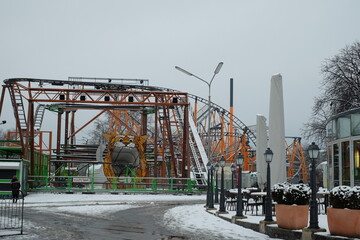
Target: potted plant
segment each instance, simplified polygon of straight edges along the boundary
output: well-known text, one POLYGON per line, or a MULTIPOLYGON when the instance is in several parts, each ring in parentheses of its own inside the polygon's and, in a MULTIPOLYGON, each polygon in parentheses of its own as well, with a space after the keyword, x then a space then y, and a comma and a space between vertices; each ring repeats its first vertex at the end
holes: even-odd
POLYGON ((309 207, 308 204, 310 199, 311 191, 310 187, 307 185, 302 183, 298 184, 285 183, 275 184, 272 189, 272 196, 273 200, 278 204, 275 205, 276 213, 276 219, 278 226, 282 228, 294 230, 301 229, 307 226, 308 222, 308 211, 309 207))
POLYGON ((347 186, 339 186, 334 188, 330 192, 330 205, 333 207, 327 209, 327 217, 329 230, 332 235, 337 235, 349 237, 360 238, 360 186, 351 187, 347 186))

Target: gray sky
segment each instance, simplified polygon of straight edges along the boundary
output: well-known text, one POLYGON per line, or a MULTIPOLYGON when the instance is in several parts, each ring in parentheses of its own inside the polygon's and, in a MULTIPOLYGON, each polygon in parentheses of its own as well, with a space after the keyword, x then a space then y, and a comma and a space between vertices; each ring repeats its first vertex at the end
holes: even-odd
MULTIPOLYGON (((283 77, 285 124, 285 135, 290 136, 300 136, 300 129, 310 116, 313 99, 320 91, 320 66, 325 59, 337 54, 340 49, 360 38, 360 1, 352 0, 291 1, 287 0, 250 0, 246 1, 234 0, 181 0, 127 0, 89 0, 33 1, 0 0, 0 79, 19 77, 66 79, 70 76, 127 78, 142 78, 150 80, 150 85, 166 87, 188 92, 206 98, 208 91, 205 84, 176 70, 173 66, 177 65, 206 80, 211 79, 214 69, 220 61, 224 61, 224 66, 216 77, 212 87, 212 100, 227 109, 229 105, 229 79, 234 77, 234 114, 247 125, 255 124, 257 114, 262 114, 268 117, 270 84, 271 75, 281 73, 283 77)), ((4 113, 10 113, 10 108, 6 105, 4 113)), ((12 127, 11 122, 5 127, 12 127)))

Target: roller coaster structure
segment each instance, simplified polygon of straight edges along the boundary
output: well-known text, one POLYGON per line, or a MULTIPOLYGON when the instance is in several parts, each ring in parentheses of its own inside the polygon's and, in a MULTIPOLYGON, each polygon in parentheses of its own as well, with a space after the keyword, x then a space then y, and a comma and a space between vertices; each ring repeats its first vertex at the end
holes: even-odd
POLYGON ((110 117, 109 132, 114 134, 147 135, 148 139, 145 145, 146 165, 146 177, 188 177, 205 178, 207 169, 204 167, 208 161, 216 163, 223 155, 229 164, 234 162, 237 154, 241 152, 245 155, 244 170, 252 170, 255 157, 250 154, 256 143, 256 136, 241 120, 225 109, 211 102, 210 113, 207 107, 209 103, 206 99, 187 93, 165 88, 148 85, 148 80, 140 79, 123 79, 71 77, 67 80, 59 80, 23 78, 17 78, 4 80, 0 102, 0 117, 3 106, 6 90, 8 90, 13 108, 17 130, 14 138, 18 139, 23 150, 24 158, 30 160, 30 175, 34 175, 34 157, 35 151, 47 150, 51 156, 51 169, 56 169, 63 164, 72 165, 79 162, 90 163, 105 163, 95 158, 95 153, 98 146, 85 146, 77 143, 75 136, 101 116, 106 114, 110 117), (56 143, 53 152, 49 151, 52 147, 52 139, 38 139, 45 132, 41 128, 46 110, 57 111, 56 143), (76 118, 86 116, 80 113, 92 110, 97 112, 96 116, 90 119, 79 128, 75 129, 76 118), (208 157, 204 150, 210 144, 211 153, 208 157), (207 123, 208 113, 211 120, 209 133, 207 123))

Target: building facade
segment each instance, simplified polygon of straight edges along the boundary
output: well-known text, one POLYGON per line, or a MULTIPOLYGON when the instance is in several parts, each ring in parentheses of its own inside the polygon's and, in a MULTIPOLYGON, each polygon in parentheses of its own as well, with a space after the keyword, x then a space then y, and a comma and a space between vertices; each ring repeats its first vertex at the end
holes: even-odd
POLYGON ((326 127, 327 145, 328 167, 328 173, 329 187, 330 189, 336 186, 342 185, 353 186, 360 186, 360 108, 347 111, 334 116, 332 118, 328 123, 326 127))

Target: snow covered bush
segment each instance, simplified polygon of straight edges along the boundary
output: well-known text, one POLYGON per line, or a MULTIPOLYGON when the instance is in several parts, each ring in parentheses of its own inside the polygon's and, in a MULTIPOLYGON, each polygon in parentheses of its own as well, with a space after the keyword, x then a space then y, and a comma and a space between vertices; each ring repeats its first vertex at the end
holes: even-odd
POLYGON ((285 204, 284 195, 285 188, 290 184, 286 182, 282 183, 275 184, 272 188, 272 199, 279 204, 285 204))
POLYGON ((284 182, 286 183, 279 183, 274 185, 272 189, 272 196, 273 200, 279 204, 294 205, 292 204, 301 205, 308 205, 311 194, 311 190, 309 186, 305 184, 302 183, 298 184, 292 184, 288 183, 284 182))
POLYGON ((331 204, 333 208, 343 208, 356 209, 360 209, 360 186, 351 187, 347 186, 340 186, 333 188, 330 192, 330 204, 331 204))

